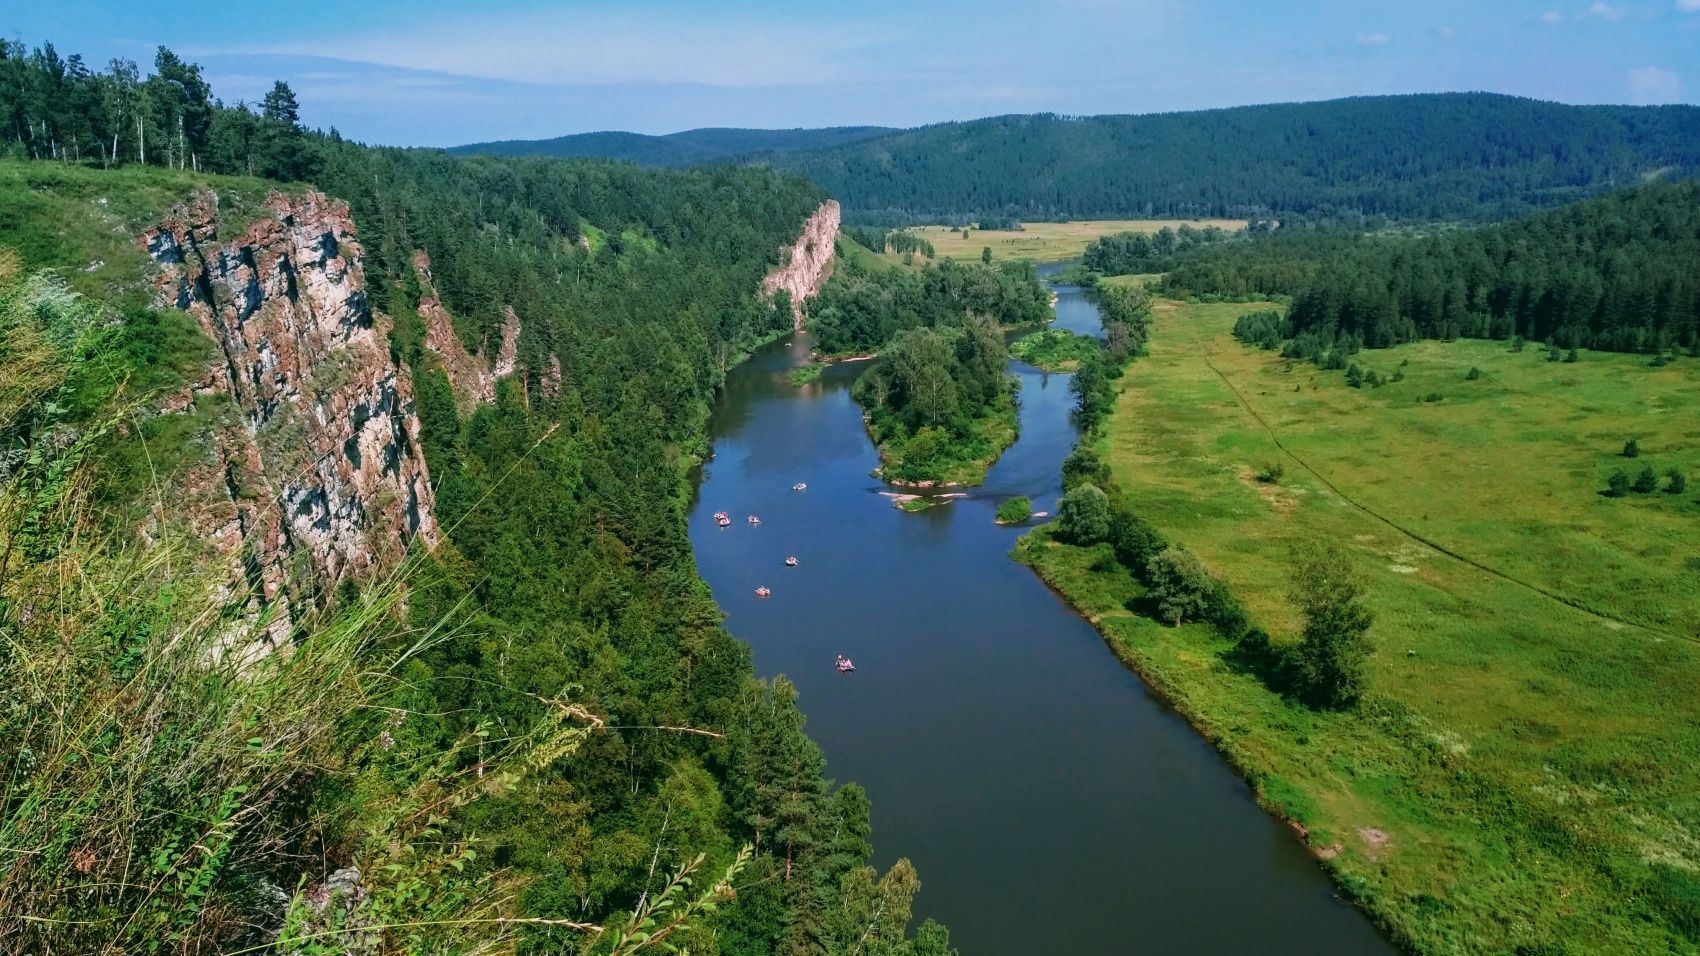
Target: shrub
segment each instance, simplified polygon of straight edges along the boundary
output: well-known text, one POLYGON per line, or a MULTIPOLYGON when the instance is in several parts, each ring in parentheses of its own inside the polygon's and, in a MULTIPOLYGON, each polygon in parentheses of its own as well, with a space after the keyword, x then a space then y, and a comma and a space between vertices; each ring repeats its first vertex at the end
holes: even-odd
POLYGON ((1284 476, 1284 464, 1278 460, 1265 465, 1256 475, 1256 480, 1263 483, 1272 484, 1278 484, 1284 476))
POLYGON ((1118 503, 1112 510, 1108 539, 1115 551, 1118 561, 1142 577, 1152 557, 1169 547, 1166 539, 1157 529, 1139 517, 1130 508, 1118 503))
POLYGON ((1565 356, 1564 361, 1566 363, 1574 363, 1578 361, 1579 357, 1578 348, 1572 347, 1565 356))
POLYGON ((1361 388, 1365 381, 1365 376, 1361 368, 1354 363, 1349 366, 1346 375, 1346 384, 1350 387, 1357 388, 1361 388))
POLYGON ((1686 475, 1678 469, 1672 468, 1667 471, 1668 484, 1665 489, 1667 493, 1675 495, 1683 494, 1686 489, 1686 475))
POLYGON ((1638 441, 1632 439, 1624 443, 1620 456, 1627 458, 1636 458, 1640 456, 1640 451, 1638 441))
POLYGON ((1658 475, 1651 466, 1646 466, 1636 477, 1632 486, 1633 491, 1639 494, 1647 494, 1658 490, 1658 475))
POLYGON ((1405 377, 1404 369, 1402 367, 1395 369, 1395 372, 1391 378, 1391 381, 1395 383, 1403 381, 1405 377))
POLYGON ((1551 345, 1548 350, 1547 361, 1552 362, 1559 362, 1562 358, 1562 354, 1557 345, 1551 345))
POLYGON ((1111 474, 1108 466, 1090 447, 1081 442, 1063 462, 1061 467, 1064 490, 1070 490, 1083 483, 1092 483, 1103 489, 1111 486, 1111 474))
POLYGON ((1205 607, 1202 615, 1223 637, 1237 642, 1247 631, 1249 623, 1244 607, 1232 594, 1224 583, 1215 580, 1207 593, 1205 607))
POLYGON ((1088 546, 1105 540, 1109 533, 1110 519, 1110 508, 1107 495, 1095 485, 1087 482, 1066 493, 1059 503, 1056 525, 1057 536, 1066 542, 1079 546, 1088 546))
POLYGON ((1026 521, 1031 515, 1031 500, 1025 496, 1016 496, 1005 501, 998 506, 995 517, 997 522, 1003 524, 1014 524, 1026 521))
POLYGON ((1423 401, 1429 403, 1433 403, 1441 401, 1443 398, 1442 394, 1437 391, 1433 391, 1424 396, 1423 401))
POLYGON ((1617 469, 1609 477, 1607 494, 1612 497, 1622 497, 1628 494, 1631 486, 1631 480, 1627 472, 1621 469, 1617 469))
POLYGON ((1472 366, 1466 375, 1466 381, 1474 381, 1480 379, 1482 373, 1478 367, 1472 366))
POLYGON ((1147 583, 1163 618, 1175 625, 1204 616, 1210 605, 1210 599, 1218 584, 1205 570, 1196 556, 1182 548, 1170 547, 1153 557, 1147 565, 1147 583))

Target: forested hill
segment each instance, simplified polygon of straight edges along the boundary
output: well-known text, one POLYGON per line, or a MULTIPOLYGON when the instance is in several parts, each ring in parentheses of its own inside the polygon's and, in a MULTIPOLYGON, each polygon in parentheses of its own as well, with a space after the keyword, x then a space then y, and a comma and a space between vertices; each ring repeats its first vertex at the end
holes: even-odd
POLYGON ((631 161, 650 166, 686 166, 722 162, 751 153, 807 150, 839 146, 899 131, 889 127, 859 126, 812 129, 773 130, 728 128, 701 128, 660 136, 614 131, 591 132, 542 140, 512 140, 473 144, 451 148, 451 153, 514 156, 545 156, 561 158, 595 158, 631 161))
POLYGON ((828 190, 859 217, 903 221, 948 219, 953 216, 1000 212, 1024 218, 1201 217, 1349 211, 1405 217, 1501 218, 1537 207, 1551 206, 1653 176, 1690 176, 1700 169, 1700 107, 1570 106, 1491 94, 1440 94, 1376 97, 1143 116, 1060 117, 1053 115, 1009 116, 932 126, 837 148, 764 157, 764 163, 802 173, 828 190))
POLYGON ((947 956, 946 931, 927 920, 905 939, 918 878, 906 859, 873 872, 869 800, 856 784, 831 785, 788 681, 761 682, 697 573, 684 520, 690 465, 708 455, 706 420, 726 370, 754 346, 791 331, 791 309, 761 296, 762 281, 827 196, 803 179, 761 168, 645 169, 629 164, 369 148, 301 128, 292 90, 279 81, 257 110, 218 102, 197 66, 160 47, 150 73, 124 59, 96 72, 76 57, 0 44, 0 325, 0 698, 0 761, 12 775, 0 799, 2 842, 32 849, 0 870, 0 952, 382 951, 395 953, 691 951, 705 956, 854 951, 947 956), (263 568, 256 556, 320 513, 408 555, 370 573, 295 552, 263 568), (403 501, 392 482, 359 499, 349 487, 402 470, 429 478, 430 494, 403 501), (436 540, 381 516, 409 512, 436 540), (255 650, 275 626, 288 652, 255 650), (327 479, 276 494, 322 466, 327 479), (386 443, 360 437, 374 420, 386 443))
MULTIPOLYGON (((987 213, 1020 218, 1229 217, 1347 212, 1400 217, 1500 219, 1652 178, 1688 178, 1700 170, 1700 107, 1573 106, 1480 92, 1369 97, 1165 114, 1064 117, 1049 114, 1004 116, 897 131, 852 142, 771 144, 729 161, 761 164, 802 173, 840 199, 853 222, 969 221, 987 213)), ((679 161, 626 152, 612 133, 555 140, 591 154, 658 163, 679 161)))

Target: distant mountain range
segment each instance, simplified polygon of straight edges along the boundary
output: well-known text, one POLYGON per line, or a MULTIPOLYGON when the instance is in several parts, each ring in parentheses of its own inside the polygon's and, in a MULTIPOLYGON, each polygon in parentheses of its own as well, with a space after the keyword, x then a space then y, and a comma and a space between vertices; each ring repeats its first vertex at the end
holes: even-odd
POLYGON ((1488 93, 1449 93, 1368 97, 1163 114, 1066 117, 1053 114, 1011 115, 900 130, 872 127, 789 130, 700 129, 664 136, 603 133, 457 147, 456 152, 616 158, 652 165, 737 164, 770 166, 806 176, 841 199, 851 220, 893 223, 970 220, 987 214, 1032 219, 1168 216, 1379 215, 1408 218, 1498 219, 1654 178, 1685 179, 1700 173, 1700 106, 1574 106, 1488 93))
POLYGON ((641 165, 679 167, 723 162, 756 152, 788 152, 838 146, 902 131, 891 127, 863 126, 780 130, 726 128, 701 128, 661 136, 615 131, 592 132, 541 140, 508 140, 452 147, 450 153, 477 153, 506 156, 548 156, 566 158, 597 158, 631 161, 641 165))

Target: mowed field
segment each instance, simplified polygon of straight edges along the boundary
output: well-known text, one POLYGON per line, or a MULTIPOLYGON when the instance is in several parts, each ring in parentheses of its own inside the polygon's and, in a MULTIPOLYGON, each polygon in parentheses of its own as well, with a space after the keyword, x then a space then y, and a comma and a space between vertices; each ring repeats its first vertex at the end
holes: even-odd
POLYGON ((1351 714, 1314 713, 1273 693, 1208 626, 1165 627, 1125 609, 1140 586, 1078 548, 1028 548, 1040 570, 1096 621, 1112 646, 1224 750, 1270 806, 1301 823, 1348 890, 1403 941, 1423 952, 1693 952, 1700 948, 1700 485, 1683 495, 1601 496, 1612 469, 1677 468, 1700 478, 1700 362, 1686 358, 1654 370, 1646 357, 1584 352, 1576 364, 1550 363, 1538 347, 1515 353, 1503 342, 1422 343, 1359 354, 1358 365, 1405 378, 1380 388, 1349 389, 1342 375, 1243 346, 1228 334, 1236 317, 1265 305, 1158 303, 1148 354, 1130 365, 1101 450, 1140 512, 1224 579, 1278 643, 1295 639, 1298 624, 1284 597, 1290 543, 1320 537, 1342 544, 1366 579, 1375 616, 1369 699, 1351 714), (1278 485, 1257 483, 1254 472, 1279 461, 1286 471, 1278 485), (1631 437, 1644 449, 1639 460, 1618 457, 1631 437))
POLYGON ((1058 262, 1080 257, 1089 243, 1100 236, 1122 232, 1154 233, 1166 227, 1178 229, 1182 224, 1197 229, 1213 226, 1229 230, 1243 229, 1247 224, 1245 220, 1212 219, 1208 220, 1095 220, 1025 223, 1022 231, 969 230, 969 239, 962 238, 961 230, 938 226, 911 227, 908 231, 932 243, 938 258, 979 259, 985 248, 990 248, 995 259, 1025 258, 1040 263, 1058 262))

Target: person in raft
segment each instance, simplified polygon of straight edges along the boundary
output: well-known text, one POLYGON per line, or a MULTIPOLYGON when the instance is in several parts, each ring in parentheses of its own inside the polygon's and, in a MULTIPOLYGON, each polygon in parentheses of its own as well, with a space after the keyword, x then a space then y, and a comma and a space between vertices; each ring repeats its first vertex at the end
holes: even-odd
POLYGON ((849 659, 840 654, 837 658, 836 664, 837 668, 840 672, 849 672, 854 670, 854 665, 849 659))

